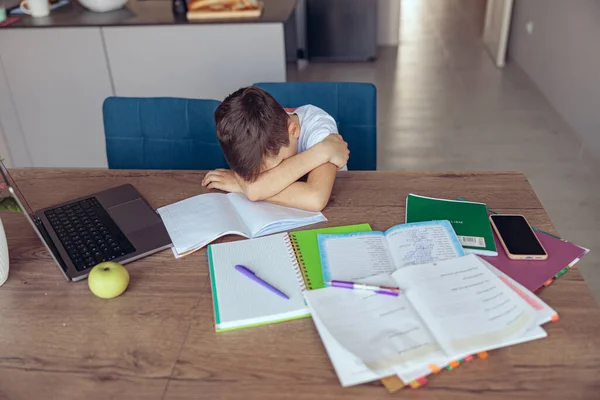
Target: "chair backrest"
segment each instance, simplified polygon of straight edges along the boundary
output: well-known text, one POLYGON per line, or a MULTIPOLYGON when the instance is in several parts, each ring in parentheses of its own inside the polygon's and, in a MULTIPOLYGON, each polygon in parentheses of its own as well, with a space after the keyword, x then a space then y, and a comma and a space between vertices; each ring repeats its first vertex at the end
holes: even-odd
POLYGON ((227 164, 216 137, 216 129, 214 119, 214 111, 221 102, 214 100, 208 100, 173 98, 138 98, 108 97, 103 104, 103 114, 109 169, 204 169, 227 168, 227 164))
POLYGON ((268 92, 285 108, 295 108, 303 105, 310 104, 321 108, 328 113, 336 120, 339 131, 348 144, 351 153, 348 165, 348 170, 375 170, 377 158, 376 117, 376 89, 374 85, 367 83, 308 82, 287 82, 285 83, 257 83, 253 85, 268 92))

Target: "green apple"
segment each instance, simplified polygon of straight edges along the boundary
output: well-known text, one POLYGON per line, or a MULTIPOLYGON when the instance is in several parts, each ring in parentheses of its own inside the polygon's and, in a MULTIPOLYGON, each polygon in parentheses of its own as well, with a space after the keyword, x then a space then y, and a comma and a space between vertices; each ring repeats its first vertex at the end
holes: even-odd
POLYGON ((108 299, 116 297, 122 294, 127 288, 129 281, 129 274, 127 270, 123 265, 113 262, 104 262, 93 267, 88 276, 88 284, 91 291, 98 297, 108 299))

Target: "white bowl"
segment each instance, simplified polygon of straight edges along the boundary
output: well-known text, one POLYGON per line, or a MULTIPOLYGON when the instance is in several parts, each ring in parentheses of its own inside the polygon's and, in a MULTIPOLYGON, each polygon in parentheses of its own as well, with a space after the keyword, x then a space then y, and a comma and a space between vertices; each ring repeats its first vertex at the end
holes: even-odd
POLYGON ((79 0, 80 3, 85 7, 95 12, 106 12, 116 10, 122 8, 126 4, 128 0, 79 0))

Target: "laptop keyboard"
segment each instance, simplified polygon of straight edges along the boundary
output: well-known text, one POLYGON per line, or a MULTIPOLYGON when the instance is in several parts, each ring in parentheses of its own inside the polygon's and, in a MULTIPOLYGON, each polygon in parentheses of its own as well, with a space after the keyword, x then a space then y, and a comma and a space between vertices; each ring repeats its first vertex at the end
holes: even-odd
POLYGON ((96 198, 89 198, 77 202, 46 211, 44 213, 78 271, 93 267, 99 263, 121 257, 134 252, 134 247, 108 214, 96 198))

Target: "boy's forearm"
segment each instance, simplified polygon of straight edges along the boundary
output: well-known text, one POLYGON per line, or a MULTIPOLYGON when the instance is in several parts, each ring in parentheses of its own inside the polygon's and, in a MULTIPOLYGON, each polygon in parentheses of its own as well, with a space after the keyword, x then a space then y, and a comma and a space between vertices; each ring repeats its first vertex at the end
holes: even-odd
POLYGON ((337 169, 335 165, 328 163, 320 166, 310 173, 307 182, 295 182, 276 195, 266 200, 272 203, 312 211, 321 211, 327 204, 329 200, 336 175, 337 169))
POLYGON ((248 198, 253 201, 264 200, 270 199, 278 194, 305 175, 320 166, 328 162, 328 156, 318 145, 285 160, 278 166, 261 174, 255 182, 250 183, 241 181, 240 186, 248 198))

